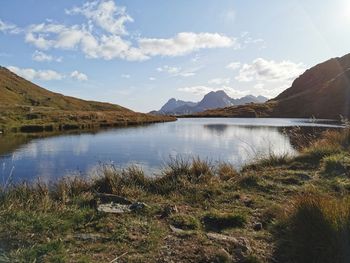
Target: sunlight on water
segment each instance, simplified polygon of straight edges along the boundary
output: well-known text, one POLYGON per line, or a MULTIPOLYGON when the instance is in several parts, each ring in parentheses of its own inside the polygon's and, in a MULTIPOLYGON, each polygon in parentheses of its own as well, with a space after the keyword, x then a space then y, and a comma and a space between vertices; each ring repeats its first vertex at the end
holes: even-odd
POLYGON ((58 177, 73 173, 87 174, 95 170, 100 163, 112 163, 119 167, 125 167, 135 164, 140 166, 147 171, 151 173, 156 171, 172 157, 180 157, 185 158, 198 157, 215 162, 219 161, 230 162, 238 168, 245 164, 272 153, 279 155, 294 155, 298 153, 293 147, 288 136, 282 132, 282 127, 302 126, 313 127, 339 127, 325 123, 321 124, 306 120, 274 119, 181 119, 177 122, 157 124, 140 127, 123 128, 103 131, 93 134, 86 133, 75 135, 64 135, 34 139, 20 139, 15 136, 10 138, 0 137, 0 161, 2 165, 1 176, 5 182, 11 173, 14 181, 29 180, 39 177, 46 181, 53 180, 58 177))

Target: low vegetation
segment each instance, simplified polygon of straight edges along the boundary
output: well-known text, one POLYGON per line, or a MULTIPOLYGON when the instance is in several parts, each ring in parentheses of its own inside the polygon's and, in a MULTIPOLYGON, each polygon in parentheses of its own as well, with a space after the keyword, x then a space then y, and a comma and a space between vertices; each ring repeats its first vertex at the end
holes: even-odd
POLYGON ((327 262, 344 263, 350 260, 350 219, 349 134, 345 132, 325 132, 323 137, 303 148, 298 156, 270 156, 245 167, 240 172, 227 163, 212 163, 195 158, 191 160, 173 159, 157 175, 148 176, 137 166, 122 170, 110 165, 101 166, 98 175, 93 177, 67 177, 49 185, 39 182, 33 184, 7 185, 0 192, 0 262, 7 262, 292 262, 327 262))
POLYGON ((20 132, 24 133, 41 132, 50 132, 83 129, 94 129, 110 127, 117 127, 131 125, 169 121, 174 121, 175 117, 163 116, 155 116, 147 114, 138 113, 114 104, 83 100, 52 92, 36 85, 20 77, 6 69, 0 66, 0 133, 7 132, 20 132))

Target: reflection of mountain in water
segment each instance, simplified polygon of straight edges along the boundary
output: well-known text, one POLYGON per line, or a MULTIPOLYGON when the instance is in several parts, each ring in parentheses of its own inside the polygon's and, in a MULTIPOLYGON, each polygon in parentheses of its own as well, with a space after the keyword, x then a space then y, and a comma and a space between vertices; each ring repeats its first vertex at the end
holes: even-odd
POLYGON ((275 124, 284 120, 268 120, 266 125, 260 120, 247 122, 246 120, 189 120, 185 119, 173 123, 157 124, 146 127, 131 127, 94 132, 74 133, 55 134, 6 134, 0 135, 0 176, 12 174, 12 170, 15 166, 13 174, 17 181, 40 177, 55 179, 73 171, 89 172, 91 168, 99 163, 113 163, 121 167, 137 163, 150 168, 159 168, 168 160, 169 156, 182 156, 186 158, 198 157, 204 159, 208 158, 214 161, 230 162, 238 169, 247 163, 269 154, 296 154, 297 144, 300 140, 300 134, 311 134, 315 138, 325 129, 313 128, 280 128, 275 124))
POLYGON ((18 149, 21 145, 25 145, 26 144, 32 139, 27 136, 14 134, 10 134, 12 135, 0 135, 0 156, 3 156, 11 154, 13 152, 18 149))
POLYGON ((307 146, 312 142, 317 139, 321 137, 322 133, 328 130, 337 130, 340 128, 318 127, 305 127, 301 126, 295 127, 279 127, 265 126, 243 125, 239 125, 217 124, 208 124, 202 126, 211 134, 217 136, 229 136, 233 134, 237 129, 242 130, 246 130, 246 132, 250 132, 254 130, 267 131, 278 131, 279 134, 289 139, 291 144, 295 150, 299 150, 307 146))
POLYGON ((211 132, 216 135, 220 135, 224 134, 229 127, 229 125, 225 124, 206 124, 208 125, 203 125, 203 127, 211 132))

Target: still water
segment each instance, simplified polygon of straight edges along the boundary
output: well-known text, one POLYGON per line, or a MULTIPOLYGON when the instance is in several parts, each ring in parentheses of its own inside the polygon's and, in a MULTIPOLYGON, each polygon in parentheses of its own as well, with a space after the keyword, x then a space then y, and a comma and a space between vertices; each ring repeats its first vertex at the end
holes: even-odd
POLYGON ((43 180, 49 181, 73 173, 88 174, 95 170, 101 163, 112 163, 119 167, 126 167, 132 164, 139 165, 145 170, 151 173, 163 166, 171 157, 178 158, 198 157, 214 162, 219 161, 230 162, 238 168, 245 164, 253 161, 258 156, 263 156, 270 153, 279 154, 296 154, 290 138, 284 133, 284 128, 297 126, 312 130, 318 128, 340 128, 338 126, 326 121, 319 122, 302 119, 217 119, 180 119, 176 122, 155 124, 144 126, 113 129, 90 133, 50 135, 46 136, 0 135, 0 180, 5 181, 10 177, 14 181, 32 180, 39 177, 43 180))

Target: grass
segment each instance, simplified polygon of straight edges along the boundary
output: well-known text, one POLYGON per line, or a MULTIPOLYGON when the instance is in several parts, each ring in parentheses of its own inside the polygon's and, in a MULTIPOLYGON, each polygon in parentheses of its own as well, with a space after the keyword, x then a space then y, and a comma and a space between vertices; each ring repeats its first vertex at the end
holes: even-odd
POLYGON ((207 231, 217 231, 219 232, 225 229, 230 228, 239 228, 244 227, 247 221, 246 217, 244 215, 232 213, 226 213, 212 212, 207 214, 202 217, 202 221, 207 231))
POLYGON ((282 223, 285 230, 285 240, 281 249, 284 249, 284 256, 293 262, 335 262, 333 263, 349 262, 350 258, 350 201, 348 198, 336 199, 328 196, 324 196, 317 194, 306 194, 300 196, 295 199, 289 208, 288 213, 282 223))
POLYGON ((23 133, 44 132, 52 132, 83 129, 94 129, 125 126, 168 121, 173 121, 177 118, 166 116, 156 116, 134 112, 118 105, 111 104, 92 101, 87 101, 51 92, 36 85, 16 75, 5 68, 0 67, 0 95, 0 132, 19 132, 23 133))
POLYGON ((322 172, 327 175, 335 176, 342 175, 350 175, 350 154, 341 153, 339 154, 338 154, 327 156, 322 159, 322 172))
POLYGON ((216 164, 196 158, 191 160, 173 159, 155 176, 150 177, 135 165, 122 170, 110 165, 102 165, 96 177, 68 177, 48 185, 43 183, 10 185, 0 191, 0 257, 12 262, 109 262, 120 256, 119 262, 156 262, 160 261, 187 262, 229 262, 233 260, 240 262, 270 262, 277 259, 281 262, 349 262, 350 216, 350 179, 347 175, 349 161, 348 135, 327 132, 319 141, 308 143, 298 156, 271 156, 239 171, 226 162, 216 164), (98 200, 95 192, 118 195, 134 202, 139 201, 147 204, 147 209, 121 214, 111 214, 96 211, 98 200), (169 225, 183 230, 186 234, 174 232, 169 225), (209 238, 209 232, 216 232, 217 239, 209 238), (255 230, 255 224, 262 224, 262 229, 255 230))
POLYGON ((182 214, 178 214, 171 216, 169 220, 170 224, 174 226, 183 230, 196 230, 200 228, 200 223, 198 219, 190 215, 182 214))

